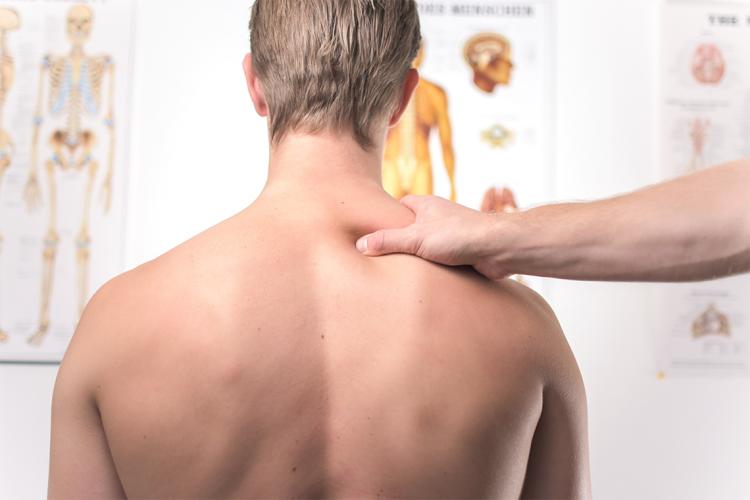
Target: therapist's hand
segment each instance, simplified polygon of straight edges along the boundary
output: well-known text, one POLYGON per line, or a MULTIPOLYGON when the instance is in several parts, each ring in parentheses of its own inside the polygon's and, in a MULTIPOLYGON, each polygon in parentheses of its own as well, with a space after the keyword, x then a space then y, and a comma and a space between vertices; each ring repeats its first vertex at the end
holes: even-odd
POLYGON ((400 202, 415 213, 416 219, 414 224, 405 228, 382 230, 361 238, 356 245, 359 251, 368 256, 379 256, 398 253, 414 255, 439 264, 454 266, 473 266, 479 272, 491 279, 502 279, 511 274, 498 267, 490 248, 499 215, 478 212, 437 197, 407 196, 400 202))

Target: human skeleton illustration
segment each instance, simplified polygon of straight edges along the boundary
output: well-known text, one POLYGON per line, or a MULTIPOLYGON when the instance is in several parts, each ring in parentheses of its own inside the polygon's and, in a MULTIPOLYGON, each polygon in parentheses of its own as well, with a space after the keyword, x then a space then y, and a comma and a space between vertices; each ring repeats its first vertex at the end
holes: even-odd
MULTIPOLYGON (((443 88, 423 78, 419 83, 412 100, 405 111, 398 125, 389 130, 385 151, 382 174, 384 187, 387 192, 398 199, 410 194, 419 195, 433 195, 433 168, 429 145, 430 136, 433 130, 437 129, 442 147, 443 159, 451 187, 450 199, 456 201, 455 158, 452 140, 452 129, 448 109, 447 95, 443 88)), ((423 46, 413 64, 415 68, 420 68, 424 55, 423 46)))
MULTIPOLYGON (((11 165, 13 158, 14 148, 12 140, 7 131, 3 128, 5 103, 15 78, 15 63, 9 52, 6 41, 6 34, 10 31, 17 30, 20 26, 20 19, 16 11, 8 8, 0 8, 0 190, 4 175, 11 165)), ((2 326, 0 323, 0 344, 8 341, 8 335, 2 330, 2 326)), ((2 252, 3 237, 0 233, 0 255, 2 252)))
POLYGON ((731 337, 731 328, 728 316, 719 311, 713 303, 693 322, 692 327, 693 338, 697 339, 711 335, 715 335, 727 337, 731 337))
POLYGON ((50 115, 57 126, 48 140, 52 155, 45 163, 49 200, 49 224, 44 240, 41 306, 38 330, 29 339, 30 344, 38 346, 44 341, 50 327, 50 305, 52 296, 56 257, 60 239, 57 229, 57 172, 85 172, 87 176, 82 218, 76 242, 78 312, 80 317, 88 297, 88 276, 91 241, 89 222, 92 196, 100 165, 94 155, 97 139, 95 131, 89 128, 91 122, 103 117, 109 136, 108 166, 103 183, 102 196, 105 212, 109 211, 111 205, 115 144, 114 103, 114 64, 109 56, 88 56, 83 49, 90 37, 94 20, 93 11, 85 5, 75 5, 69 10, 67 18, 67 34, 72 46, 67 55, 49 55, 44 58, 40 73, 36 116, 34 120, 30 173, 25 192, 25 200, 29 209, 34 210, 41 204, 41 192, 37 175, 38 145, 46 115, 50 115), (105 81, 108 79, 107 108, 102 105, 105 81), (45 102, 45 88, 49 93, 45 102))

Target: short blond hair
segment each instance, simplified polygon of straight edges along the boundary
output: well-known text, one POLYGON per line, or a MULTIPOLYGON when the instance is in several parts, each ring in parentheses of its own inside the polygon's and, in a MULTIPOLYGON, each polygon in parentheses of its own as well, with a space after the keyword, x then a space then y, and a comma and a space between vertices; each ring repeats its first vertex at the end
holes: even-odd
POLYGON ((374 145, 374 131, 397 109, 406 75, 418 51, 421 40, 419 17, 415 0, 255 0, 250 23, 253 67, 260 80, 269 108, 271 142, 278 142, 289 132, 295 130, 314 133, 326 130, 349 131, 363 148, 368 149, 374 145))

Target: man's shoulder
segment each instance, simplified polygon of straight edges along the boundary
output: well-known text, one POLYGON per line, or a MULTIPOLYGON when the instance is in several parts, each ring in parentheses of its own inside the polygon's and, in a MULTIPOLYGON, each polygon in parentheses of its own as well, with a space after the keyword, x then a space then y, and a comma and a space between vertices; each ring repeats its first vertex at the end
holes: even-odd
POLYGON ((541 347, 540 338, 561 335, 561 329, 554 312, 548 303, 541 295, 531 288, 514 280, 508 279, 500 281, 490 281, 485 299, 489 305, 487 315, 501 324, 522 333, 525 338, 537 343, 534 347, 541 347))
POLYGON ((214 288, 231 273, 232 257, 236 252, 231 248, 238 247, 223 237, 228 222, 224 222, 193 237, 152 260, 123 273, 104 284, 94 295, 86 307, 76 335, 85 338, 93 331, 98 338, 107 337, 111 340, 120 336, 133 340, 154 330, 184 320, 186 310, 199 310, 202 306, 209 307, 217 298, 214 288))
POLYGON ((509 319, 518 320, 533 321, 538 324, 557 323, 554 313, 544 298, 532 289, 514 280, 509 279, 494 281, 488 279, 469 267, 452 267, 435 264, 409 255, 396 254, 379 258, 388 261, 388 266, 394 269, 407 280, 422 284, 434 303, 447 311, 454 307, 474 316, 479 316, 488 320, 505 318, 506 323, 509 319))
MULTIPOLYGON (((511 309, 516 312, 513 316, 514 324, 509 327, 519 333, 517 336, 519 352, 526 353, 522 356, 535 369, 542 378, 545 386, 553 392, 575 394, 585 403, 585 390, 580 370, 577 361, 555 312, 546 299, 534 290, 524 285, 511 280, 506 280, 498 285, 503 294, 508 293, 512 296, 511 302, 512 306, 508 306, 508 302, 501 299, 498 303, 503 305, 506 310, 511 309)), ((501 308, 496 319, 503 322, 504 313, 501 308)), ((496 335, 507 335, 508 328, 503 328, 496 335)))
POLYGON ((103 376, 114 366, 121 365, 116 361, 129 351, 129 346, 138 341, 139 326, 147 313, 145 306, 149 299, 149 291, 147 286, 134 286, 136 282, 145 283, 142 270, 138 269, 119 276, 109 281, 96 292, 87 305, 80 320, 64 358, 57 379, 57 386, 72 388, 89 397, 94 397, 101 385, 103 376))
POLYGON ((485 355, 490 358, 501 358, 505 361, 510 356, 526 368, 543 372, 560 359, 573 360, 568 355, 567 342, 554 312, 545 299, 532 289, 513 280, 491 281, 469 270, 461 270, 439 286, 450 287, 447 292, 438 294, 439 318, 455 318, 456 325, 464 325, 464 332, 487 347, 485 355))
POLYGON ((159 266, 151 262, 116 277, 106 283, 96 292, 87 305, 78 326, 71 347, 96 350, 104 354, 110 349, 103 349, 104 345, 111 345, 119 343, 122 337, 136 338, 144 322, 160 311, 160 299, 163 295, 165 286, 169 286, 165 281, 159 266))
POLYGON ((154 312, 158 312, 163 302, 173 298, 187 299, 191 291, 195 289, 192 285, 206 271, 206 267, 217 261, 217 256, 220 252, 220 238, 216 235, 222 226, 220 224, 180 244, 159 256, 115 277, 103 285, 92 298, 87 308, 87 312, 97 318, 100 314, 113 315, 126 314, 130 316, 145 309, 154 312))
POLYGON ((511 279, 493 281, 486 278, 468 267, 456 268, 441 268, 443 272, 435 275, 436 280, 435 284, 453 288, 456 293, 452 294, 446 294, 445 299, 456 301, 460 306, 487 319, 498 320, 505 317, 505 322, 511 320, 516 322, 523 321, 543 326, 556 321, 554 313, 545 299, 530 287, 511 279))
POLYGON ((190 310, 195 315, 202 314, 195 293, 185 286, 185 277, 175 278, 176 267, 171 254, 166 255, 122 274, 103 285, 94 295, 85 309, 62 364, 61 377, 74 380, 98 402, 100 394, 113 394, 112 387, 122 387, 123 380, 139 380, 148 373, 153 374, 161 361, 181 348, 191 348, 195 343, 195 336, 190 328, 190 310))

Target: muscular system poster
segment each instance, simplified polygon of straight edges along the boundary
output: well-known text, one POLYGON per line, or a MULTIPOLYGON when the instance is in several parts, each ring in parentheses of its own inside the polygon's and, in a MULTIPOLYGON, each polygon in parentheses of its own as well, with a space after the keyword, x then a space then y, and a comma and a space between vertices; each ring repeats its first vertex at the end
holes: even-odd
POLYGON ((127 0, 57 1, 10 0, 0 3, 0 35, 3 67, 0 73, 0 232, 0 361, 60 361, 80 318, 81 310, 96 289, 122 270, 127 166, 133 3, 127 0))
MULTIPOLYGON (((750 16, 750 5, 733 2, 707 2, 667 1, 662 11, 661 110, 661 160, 665 179, 692 173, 711 166, 750 156, 750 16)), ((719 376, 747 375, 750 371, 750 276, 697 284, 663 286, 659 315, 662 319, 660 330, 657 361, 660 376, 680 375, 719 376)))

